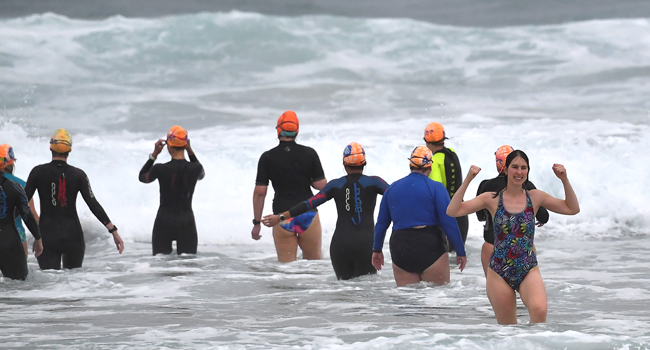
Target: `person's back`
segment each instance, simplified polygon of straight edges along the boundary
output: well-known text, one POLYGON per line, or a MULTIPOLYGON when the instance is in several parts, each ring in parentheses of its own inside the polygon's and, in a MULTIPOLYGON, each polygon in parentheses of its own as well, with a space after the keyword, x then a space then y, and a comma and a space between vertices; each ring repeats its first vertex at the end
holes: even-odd
MULTIPOLYGON (((455 193, 462 183, 462 170, 458 156, 454 150, 445 146, 445 142, 448 138, 443 126, 435 122, 429 124, 425 129, 424 137, 427 147, 433 152, 431 171, 429 178, 434 181, 442 183, 446 189, 451 200, 455 193)), ((468 216, 462 216, 455 219, 460 230, 463 243, 466 241, 469 225, 468 216)), ((455 250, 453 242, 450 242, 449 251, 455 250)))
POLYGON ((76 203, 79 192, 91 211, 100 222, 105 226, 113 236, 117 249, 121 253, 123 249, 123 243, 115 227, 94 195, 88 178, 84 171, 67 163, 67 159, 72 143, 68 133, 63 129, 58 129, 50 142, 53 159, 50 163, 39 165, 32 169, 26 182, 25 191, 29 200, 38 191, 40 202, 40 215, 39 226, 44 240, 44 251, 38 259, 40 269, 60 269, 63 261, 63 268, 77 268, 82 266, 85 253, 85 244, 82 227, 78 216, 76 203))
POLYGON ((274 190, 273 209, 274 213, 279 213, 287 210, 296 203, 308 199, 314 195, 311 189, 312 182, 324 179, 323 172, 319 157, 315 150, 307 146, 298 144, 294 141, 280 141, 279 145, 263 153, 259 160, 256 184, 266 184, 270 181, 274 190))
POLYGON ((168 133, 167 140, 158 140, 155 145, 155 149, 139 173, 139 182, 150 183, 158 179, 160 196, 160 204, 154 224, 152 235, 152 247, 153 255, 160 253, 169 254, 173 251, 172 242, 176 240, 177 248, 177 254, 197 254, 198 236, 192 205, 193 195, 197 182, 205 177, 204 170, 193 151, 186 130, 178 126, 173 126, 168 133), (169 162, 161 164, 153 164, 166 144, 172 158, 169 162), (185 151, 187 151, 190 161, 185 160, 185 151))

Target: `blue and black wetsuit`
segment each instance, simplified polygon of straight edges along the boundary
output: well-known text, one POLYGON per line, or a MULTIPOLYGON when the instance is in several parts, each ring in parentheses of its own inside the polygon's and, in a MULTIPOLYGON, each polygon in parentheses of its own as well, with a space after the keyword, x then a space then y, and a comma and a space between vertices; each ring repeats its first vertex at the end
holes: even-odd
MULTIPOLYGON (((20 235, 21 241, 21 242, 25 242, 26 240, 26 235, 24 227, 23 228, 21 217, 16 208, 15 217, 15 221, 17 229, 20 235)), ((24 189, 26 182, 10 173, 4 173, 4 174, 6 178, 15 182, 19 184, 24 189)))
MULTIPOLYGON (((506 188, 507 183, 507 179, 504 173, 500 173, 498 176, 492 179, 483 180, 478 187, 477 196, 486 192, 490 192, 499 193, 506 188)), ((478 220, 485 222, 484 227, 484 241, 490 244, 494 245, 494 234, 493 219, 488 210, 484 209, 476 213, 478 220)), ((549 214, 548 210, 540 206, 535 216, 538 222, 545 225, 549 219, 549 214)), ((535 189, 536 189, 535 185, 529 181, 525 181, 525 189, 529 191, 535 189)))
POLYGON ((40 239, 41 237, 38 225, 29 207, 29 201, 22 187, 17 183, 8 179, 0 171, 0 270, 4 277, 15 279, 25 279, 28 273, 27 264, 27 260, 20 236, 15 224, 14 212, 16 211, 23 219, 35 239, 40 239))
POLYGON ((40 201, 40 215, 39 226, 43 239, 43 252, 37 259, 41 269, 61 269, 61 262, 65 268, 77 268, 82 266, 85 253, 85 243, 82 229, 76 209, 77 196, 80 192, 91 211, 104 226, 111 222, 104 210, 95 197, 86 174, 80 169, 70 165, 66 161, 54 160, 49 163, 37 166, 30 172, 25 189, 28 199, 32 198, 37 189, 40 201))
POLYGON ((192 206, 193 194, 197 181, 203 179, 205 175, 204 170, 196 156, 192 154, 189 162, 184 159, 175 159, 163 164, 154 164, 154 160, 149 159, 139 173, 139 182, 150 183, 157 179, 159 183, 160 195, 160 204, 154 224, 152 238, 152 244, 153 256, 159 253, 168 254, 172 253, 172 241, 177 241, 177 254, 187 253, 196 255, 198 242, 198 236, 192 206))
POLYGON ((393 183, 386 191, 382 199, 375 229, 374 250, 381 251, 384 243, 386 231, 393 221, 393 230, 390 241, 390 250, 393 263, 403 270, 414 273, 421 273, 436 262, 442 255, 447 253, 447 242, 444 238, 445 234, 450 242, 454 244, 458 256, 466 256, 461 234, 456 219, 447 215, 446 210, 450 201, 449 195, 444 185, 429 178, 425 175, 417 172, 412 172, 407 176, 393 183), (413 227, 426 226, 420 230, 413 227))
POLYGON ((335 231, 333 235, 330 247, 330 254, 333 267, 337 278, 345 280, 372 273, 376 273, 376 269, 371 265, 374 223, 374 211, 378 194, 383 195, 388 185, 384 180, 379 177, 359 174, 351 174, 329 182, 320 192, 311 198, 293 207, 289 210, 291 216, 296 217, 319 206, 334 197, 337 208, 338 216, 335 231))

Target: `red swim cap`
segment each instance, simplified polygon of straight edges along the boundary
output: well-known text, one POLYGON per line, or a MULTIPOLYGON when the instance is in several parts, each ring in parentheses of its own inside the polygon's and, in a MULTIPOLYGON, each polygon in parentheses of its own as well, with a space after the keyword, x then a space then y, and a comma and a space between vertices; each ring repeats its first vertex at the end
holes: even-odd
POLYGON ((299 130, 299 121, 294 111, 285 111, 279 118, 277 122, 276 128, 278 136, 295 137, 299 130))

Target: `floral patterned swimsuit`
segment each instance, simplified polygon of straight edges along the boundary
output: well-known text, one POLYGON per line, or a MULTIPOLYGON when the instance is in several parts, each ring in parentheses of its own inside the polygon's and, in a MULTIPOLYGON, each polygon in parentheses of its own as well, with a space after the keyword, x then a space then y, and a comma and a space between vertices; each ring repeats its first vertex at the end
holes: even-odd
POLYGON ((534 249, 534 240, 535 220, 533 204, 527 190, 526 192, 526 208, 521 212, 512 214, 507 211, 503 203, 503 190, 499 194, 499 199, 497 209, 494 218, 494 228, 495 234, 494 249, 489 262, 489 267, 503 278, 514 290, 518 290, 520 285, 530 270, 538 265, 534 249))

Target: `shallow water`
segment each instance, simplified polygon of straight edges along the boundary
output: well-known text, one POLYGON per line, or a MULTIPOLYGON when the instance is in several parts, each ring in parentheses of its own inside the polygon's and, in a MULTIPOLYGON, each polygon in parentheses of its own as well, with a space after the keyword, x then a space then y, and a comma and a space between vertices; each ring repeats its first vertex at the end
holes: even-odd
MULTIPOLYGON (((156 19, 113 18, 95 21, 74 20, 50 14, 0 21, 0 141, 12 144, 18 158, 16 175, 25 179, 33 166, 49 161, 48 142, 51 131, 62 126, 71 130, 74 146, 69 162, 87 171, 97 197, 125 239, 126 251, 119 257, 105 231, 84 205, 78 204, 88 246, 83 269, 41 272, 30 256, 31 273, 26 283, 0 279, 1 348, 108 349, 192 348, 271 349, 416 349, 421 348, 650 349, 647 254, 650 245, 648 184, 650 136, 649 84, 650 28, 649 19, 579 22, 560 25, 484 29, 441 26, 409 20, 377 20, 316 16, 289 18, 237 12, 178 16, 156 19), (261 242, 250 240, 251 200, 258 156, 276 144, 274 123, 283 110, 294 109, 302 121, 299 142, 317 149, 328 179, 344 176, 340 158, 346 144, 355 140, 365 147, 368 157, 366 172, 392 182, 408 174, 407 156, 422 140, 422 129, 433 120, 443 123, 465 170, 473 163, 484 169, 467 191, 470 198, 480 180, 495 176, 493 152, 504 143, 525 150, 531 159, 531 179, 539 188, 562 197, 562 185, 551 171, 552 163, 564 163, 581 204, 581 213, 573 218, 553 214, 548 224, 537 230, 538 259, 548 293, 549 311, 547 324, 529 326, 526 308, 519 304, 519 326, 498 327, 485 293, 485 280, 480 266, 481 226, 472 217, 468 241, 468 267, 462 274, 452 267, 452 283, 443 287, 423 284, 396 289, 389 265, 378 275, 337 282, 327 254, 335 222, 334 204, 321 206, 324 260, 277 264, 269 229, 264 228, 261 242), (176 123, 186 126, 207 176, 196 188, 194 207, 199 235, 198 256, 150 256, 151 229, 158 204, 158 186, 141 184, 135 179, 157 139, 176 123)), ((270 212, 272 193, 268 194, 265 213, 270 212)))

